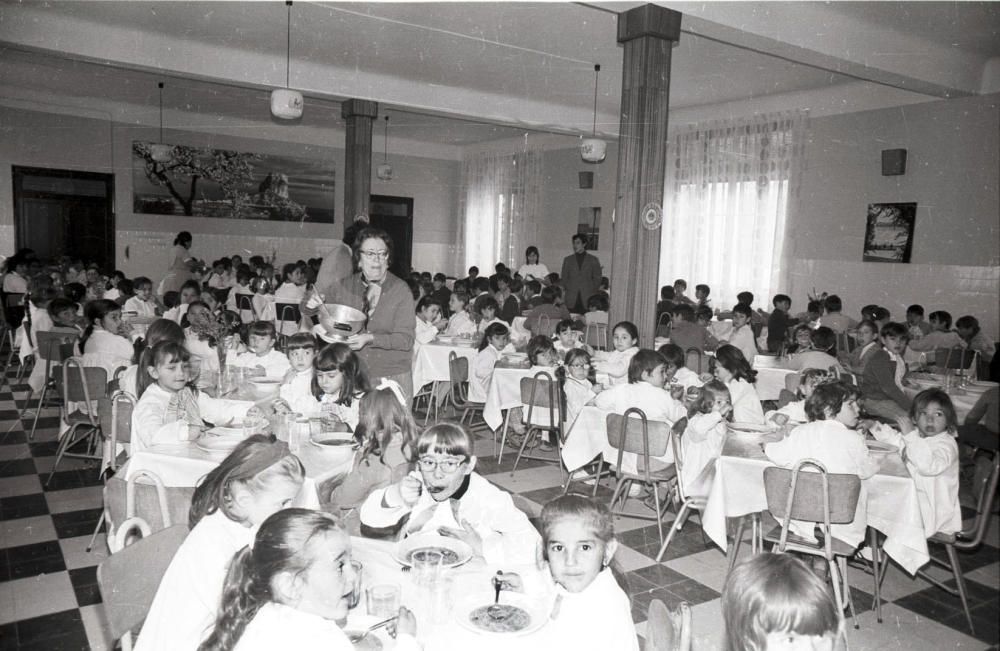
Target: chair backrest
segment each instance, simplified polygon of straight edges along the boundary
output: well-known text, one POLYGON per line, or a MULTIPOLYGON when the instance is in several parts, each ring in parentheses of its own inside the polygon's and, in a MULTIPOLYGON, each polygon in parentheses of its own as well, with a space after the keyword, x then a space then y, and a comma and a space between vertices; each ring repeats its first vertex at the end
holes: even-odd
MULTIPOLYGON (((688 421, 688 417, 684 417, 677 420, 671 427, 671 434, 670 439, 677 475, 681 476, 684 463, 683 456, 683 451, 681 443, 681 439, 687 427, 688 421)), ((678 481, 677 488, 678 494, 682 501, 686 498, 682 480, 678 481)))
POLYGON ((993 509, 993 503, 997 495, 998 482, 1000 482, 1000 453, 994 452, 990 473, 984 478, 979 479, 979 486, 973 486, 977 496, 977 515, 970 529, 963 531, 955 546, 960 549, 976 549, 982 542, 988 528, 993 509))
POLYGON ((667 423, 660 421, 648 421, 644 412, 638 408, 630 408, 623 414, 608 413, 606 420, 608 444, 619 451, 617 466, 621 467, 622 453, 628 452, 640 455, 639 469, 648 471, 650 457, 662 457, 667 450, 671 429, 667 423))
POLYGON ((453 350, 449 354, 449 380, 450 388, 449 393, 453 406, 458 407, 463 407, 467 399, 467 386, 469 374, 469 361, 467 358, 458 356, 453 350))
POLYGON ((84 402, 89 405, 107 396, 108 379, 106 369, 99 367, 85 367, 81 357, 70 357, 63 361, 63 402, 84 402))
POLYGON ((603 323, 592 322, 588 322, 585 328, 584 339, 584 343, 598 349, 607 349, 608 345, 607 341, 608 325, 603 323))
POLYGON ((179 524, 145 537, 106 558, 97 568, 97 580, 112 639, 119 639, 141 624, 146 617, 161 580, 174 556, 188 534, 188 527, 184 524, 179 524))
POLYGON ((539 371, 531 378, 525 377, 520 379, 520 392, 522 404, 528 406, 524 421, 527 426, 537 425, 536 410, 545 410, 541 420, 544 424, 558 430, 561 438, 562 409, 561 392, 558 384, 547 371, 539 371))
POLYGON ((49 360, 55 362, 61 362, 73 355, 73 345, 79 338, 79 333, 42 331, 36 332, 37 338, 37 343, 36 348, 39 359, 49 360))
POLYGON ((131 419, 135 404, 135 400, 126 392, 117 390, 108 398, 102 398, 98 400, 98 414, 100 419, 101 429, 110 439, 111 451, 111 470, 117 470, 116 456, 114 451, 118 443, 128 444, 131 440, 131 419))
MULTIPOLYGON (((194 487, 166 487, 156 474, 146 470, 141 470, 134 473, 126 481, 121 474, 110 477, 106 483, 103 492, 105 509, 112 523, 120 529, 122 524, 131 519, 138 518, 145 522, 151 531, 158 531, 178 523, 187 523, 194 491, 194 487)), ((108 534, 109 547, 115 538, 120 536, 108 534)), ((112 546, 112 553, 118 549, 112 546)))
POLYGON ((533 334, 536 335, 542 335, 547 337, 551 337, 554 334, 556 323, 555 319, 551 318, 546 314, 541 314, 536 321, 533 334))
POLYGON ((687 349, 685 357, 685 365, 699 375, 705 371, 704 366, 706 365, 704 352, 700 349, 694 347, 687 349))
POLYGON ((783 523, 779 551, 784 550, 789 524, 792 519, 818 523, 822 525, 827 543, 831 540, 830 525, 851 523, 854 519, 861 488, 861 480, 857 475, 843 474, 830 474, 818 460, 804 459, 797 462, 793 468, 767 467, 764 471, 764 482, 768 509, 775 518, 783 523), (817 472, 803 471, 807 466, 815 468, 817 472))
POLYGON ((279 336, 286 336, 294 333, 298 331, 301 318, 300 307, 298 303, 288 303, 276 302, 275 307, 275 325, 279 336))
POLYGON ((692 616, 689 604, 685 602, 681 602, 674 611, 669 610, 662 601, 655 599, 649 605, 646 629, 646 651, 690 651, 691 647, 692 627, 692 616))
POLYGON ((938 348, 935 352, 935 365, 942 369, 959 370, 969 370, 975 363, 978 355, 977 351, 963 348, 959 346, 949 348, 938 348))
POLYGON ((836 349, 838 354, 848 354, 854 349, 854 340, 845 332, 836 332, 836 349))

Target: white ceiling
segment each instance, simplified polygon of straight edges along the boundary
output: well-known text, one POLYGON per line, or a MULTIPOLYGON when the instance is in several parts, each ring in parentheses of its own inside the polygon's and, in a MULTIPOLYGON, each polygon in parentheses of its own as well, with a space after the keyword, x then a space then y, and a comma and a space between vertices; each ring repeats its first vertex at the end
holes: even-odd
MULTIPOLYGON (((292 8, 291 85, 310 96, 304 121, 318 127, 340 127, 338 100, 351 96, 379 100, 392 118, 389 135, 461 146, 520 135, 526 128, 567 133, 590 132, 593 102, 593 63, 602 63, 598 103, 598 131, 617 132, 622 52, 616 42, 616 16, 607 10, 621 10, 639 3, 590 5, 559 3, 341 3, 297 1, 292 8)), ((166 78, 165 104, 172 110, 205 113, 235 120, 260 121, 266 108, 267 88, 285 83, 285 6, 283 2, 170 2, 135 0, 0 4, 0 93, 14 89, 128 105, 135 121, 155 123, 156 80, 166 78)), ((912 35, 914 47, 934 52, 945 47, 949 65, 983 67, 988 58, 1000 56, 1000 4, 987 2, 665 3, 685 12, 685 32, 673 53, 670 107, 681 109, 773 96, 803 97, 803 91, 834 90, 854 82, 865 55, 854 43, 835 56, 839 26, 864 24, 872 58, 884 63, 870 77, 912 88, 913 70, 887 60, 877 34, 912 35), (815 54, 794 43, 809 65, 788 60, 788 50, 777 47, 770 53, 760 47, 781 35, 781 26, 794 25, 804 41, 816 41, 815 54), (754 43, 731 37, 740 25, 753 32, 754 43)), ((931 89, 941 85, 940 78, 914 80, 931 89)))

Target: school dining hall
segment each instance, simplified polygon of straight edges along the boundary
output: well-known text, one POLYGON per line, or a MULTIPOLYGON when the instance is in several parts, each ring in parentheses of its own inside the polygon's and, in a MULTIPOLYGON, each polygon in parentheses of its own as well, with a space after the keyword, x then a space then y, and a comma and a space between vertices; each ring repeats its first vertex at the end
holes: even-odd
POLYGON ((255 651, 259 650, 898 651, 1000 649, 1000 384, 1000 3, 971 1, 444 2, 23 0, 0 7, 0 650, 255 651))

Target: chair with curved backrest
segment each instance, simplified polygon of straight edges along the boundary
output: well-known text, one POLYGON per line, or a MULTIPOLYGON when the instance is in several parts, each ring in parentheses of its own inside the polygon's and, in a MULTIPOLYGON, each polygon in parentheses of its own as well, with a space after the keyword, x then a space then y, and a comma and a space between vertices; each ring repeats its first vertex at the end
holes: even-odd
POLYGON ((556 323, 555 319, 551 318, 546 314, 541 314, 535 321, 532 335, 540 335, 550 337, 554 334, 556 323))
MULTIPOLYGON (((524 418, 524 423, 527 428, 511 471, 511 477, 515 472, 521 458, 558 462, 561 468, 561 450, 565 438, 563 428, 563 410, 561 390, 557 381, 546 371, 539 371, 531 378, 525 377, 520 379, 520 393, 524 418), (557 454, 555 458, 549 457, 525 455, 524 452, 534 438, 542 436, 546 431, 556 435, 557 454)), ((501 450, 506 442, 501 440, 501 450)))
MULTIPOLYGON (((648 421, 644 412, 637 408, 630 408, 623 414, 607 414, 606 421, 608 444, 618 452, 614 470, 616 482, 609 506, 614 514, 643 519, 656 519, 660 539, 663 543, 662 512, 659 489, 665 483, 668 489, 677 478, 677 469, 675 463, 652 471, 651 459, 664 456, 670 443, 671 426, 661 421, 648 421), (629 496, 629 490, 635 482, 652 488, 656 513, 655 517, 615 510, 615 504, 621 500, 622 510, 629 496), (636 473, 622 471, 623 456, 626 452, 638 455, 636 473)), ((599 467, 594 490, 594 495, 601 480, 601 473, 599 467)))
POLYGON ((179 524, 148 535, 106 558, 97 568, 97 580, 112 639, 122 639, 122 650, 131 650, 131 633, 140 627, 148 612, 161 580, 174 556, 188 534, 187 524, 179 524))
MULTIPOLYGON (((131 442, 131 419, 135 404, 135 399, 125 392, 117 390, 108 398, 102 398, 98 400, 98 413, 102 431, 108 439, 105 452, 105 460, 108 471, 113 475, 118 469, 119 456, 117 452, 118 444, 127 445, 131 442)), ((105 510, 104 516, 98 522, 86 550, 90 552, 103 525, 106 521, 111 522, 105 510)), ((105 491, 105 502, 107 502, 107 488, 105 491)))
POLYGON ((298 332, 300 327, 301 317, 300 307, 298 303, 293 303, 275 302, 275 325, 280 346, 283 350, 285 341, 287 337, 298 332))
POLYGON ((155 532, 179 523, 187 523, 194 491, 194 487, 166 487, 158 475, 148 470, 137 470, 126 479, 119 474, 109 478, 103 489, 104 517, 108 525, 108 546, 112 553, 118 551, 127 541, 129 530, 124 524, 135 519, 141 520, 148 531, 155 532))
POLYGON ((608 335, 608 326, 606 323, 594 322, 587 322, 585 327, 584 336, 584 343, 597 350, 608 350, 608 345, 607 337, 608 335))
POLYGON ((104 368, 84 366, 81 357, 70 357, 64 360, 60 382, 63 402, 61 420, 69 426, 69 430, 60 439, 54 464, 45 485, 50 483, 61 460, 66 457, 99 460, 103 459, 101 423, 97 412, 98 400, 107 397, 107 372, 104 368), (70 449, 84 445, 85 452, 69 452, 70 449), (71 411, 75 403, 82 403, 84 408, 71 411), (77 432, 82 429, 85 433, 81 435, 77 432))
POLYGON ((466 418, 470 418, 470 427, 472 423, 472 417, 478 412, 481 417, 484 403, 468 401, 469 362, 467 358, 459 356, 452 350, 449 354, 449 399, 452 407, 461 414, 459 423, 464 423, 466 418))
POLYGON ((974 487, 977 491, 976 515, 969 527, 958 533, 950 534, 938 532, 928 538, 928 544, 944 545, 948 558, 948 563, 932 555, 929 560, 933 563, 952 571, 956 585, 955 589, 946 585, 922 569, 917 572, 919 576, 951 594, 959 596, 971 633, 975 634, 974 626, 969 607, 965 579, 959 561, 958 551, 974 551, 981 545, 987 532, 1000 479, 1000 453, 995 452, 989 474, 981 479, 980 485, 974 487))
MULTIPOLYGON (((39 331, 37 335, 36 356, 36 364, 45 359, 45 368, 43 384, 36 403, 34 417, 29 439, 33 439, 39 417, 42 409, 48 406, 58 406, 58 402, 50 405, 44 402, 52 388, 51 384, 52 380, 51 375, 54 367, 61 365, 63 361, 73 356, 75 343, 79 338, 79 333, 39 331)), ((22 418, 30 403, 30 399, 22 412, 22 418)))
MULTIPOLYGON (((839 613, 844 611, 845 599, 857 627, 856 615, 847 580, 847 559, 855 553, 855 547, 834 537, 831 531, 831 524, 845 524, 853 522, 861 490, 861 479, 855 474, 829 474, 819 461, 812 459, 799 460, 791 469, 772 466, 764 469, 764 481, 768 510, 781 525, 764 536, 765 540, 774 544, 774 551, 780 553, 788 551, 823 557, 827 562, 839 613), (792 520, 814 522, 822 528, 823 538, 822 542, 811 542, 788 532, 792 520), (806 467, 814 468, 816 472, 804 471, 806 467)), ((876 589, 876 610, 881 621, 879 593, 876 589)))
POLYGON ((705 352, 700 349, 691 347, 685 352, 685 366, 699 375, 706 372, 708 365, 705 352))
POLYGON ((935 350, 935 364, 940 372, 947 373, 957 371, 963 375, 970 370, 978 370, 978 363, 979 355, 978 351, 972 350, 958 346, 950 348, 940 348, 935 350))
POLYGON ((235 302, 237 310, 240 316, 241 321, 245 326, 258 319, 253 300, 253 295, 245 293, 237 293, 235 296, 235 302))
POLYGON ((669 337, 670 335, 671 325, 672 321, 670 312, 664 311, 659 315, 654 332, 654 337, 669 337))
POLYGON ((646 651, 690 651, 692 647, 692 617, 690 606, 687 602, 680 602, 675 610, 671 611, 660 599, 655 599, 650 602, 646 626, 645 647, 646 651))

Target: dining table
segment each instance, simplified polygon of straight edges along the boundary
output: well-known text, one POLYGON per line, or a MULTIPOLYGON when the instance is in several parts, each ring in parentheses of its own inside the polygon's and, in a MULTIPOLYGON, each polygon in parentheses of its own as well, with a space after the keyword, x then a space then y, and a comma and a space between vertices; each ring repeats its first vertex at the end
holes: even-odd
MULTIPOLYGON (((736 518, 768 510, 764 484, 764 469, 775 465, 764 453, 761 434, 730 431, 726 438, 722 452, 716 462, 715 473, 707 493, 707 500, 702 515, 702 526, 707 536, 724 551, 728 550, 727 529, 727 518, 736 518)), ((895 452, 879 453, 881 467, 879 473, 864 481, 867 491, 867 524, 885 535, 883 550, 909 573, 913 574, 930 560, 915 484, 899 454, 895 452)))
POLYGON ((548 372, 550 376, 555 377, 553 368, 536 369, 530 366, 526 358, 505 356, 498 361, 492 372, 483 411, 483 417, 488 426, 496 432, 505 421, 504 412, 512 408, 522 406, 520 387, 521 378, 532 377, 541 370, 548 372))
POLYGON ((984 380, 970 381, 959 387, 955 376, 948 377, 940 373, 917 373, 907 374, 903 388, 905 394, 911 399, 924 390, 932 388, 941 388, 949 395, 954 406, 959 423, 963 421, 972 408, 985 392, 998 386, 998 383, 984 380))
POLYGON ((787 361, 772 355, 758 355, 754 359, 753 368, 757 373, 756 378, 755 389, 760 400, 778 400, 782 389, 785 389, 787 376, 797 372, 787 367, 787 361))
POLYGON ((413 387, 417 390, 430 383, 445 382, 450 382, 449 358, 452 352, 459 357, 468 359, 471 364, 477 353, 475 338, 448 337, 440 338, 419 346, 415 352, 412 365, 413 387))
MULTIPOLYGON (((514 648, 525 651, 539 651, 561 648, 546 624, 553 603, 554 593, 547 571, 537 565, 488 564, 480 556, 456 567, 442 567, 430 578, 420 576, 417 570, 402 565, 395 557, 397 541, 357 537, 351 537, 352 559, 361 563, 361 590, 376 586, 397 586, 400 594, 400 604, 412 611, 417 622, 416 637, 423 651, 450 651, 456 649, 474 649, 478 651, 504 651, 514 648), (529 603, 533 624, 526 633, 494 633, 479 631, 468 624, 469 609, 493 604, 496 597, 492 581, 498 571, 517 574, 523 582, 523 591, 516 594, 505 591, 500 593, 499 603, 529 603)), ((347 617, 346 631, 356 630, 380 620, 368 612, 366 601, 363 597, 347 617)), ((374 633, 384 649, 393 649, 393 640, 381 629, 374 633)))

